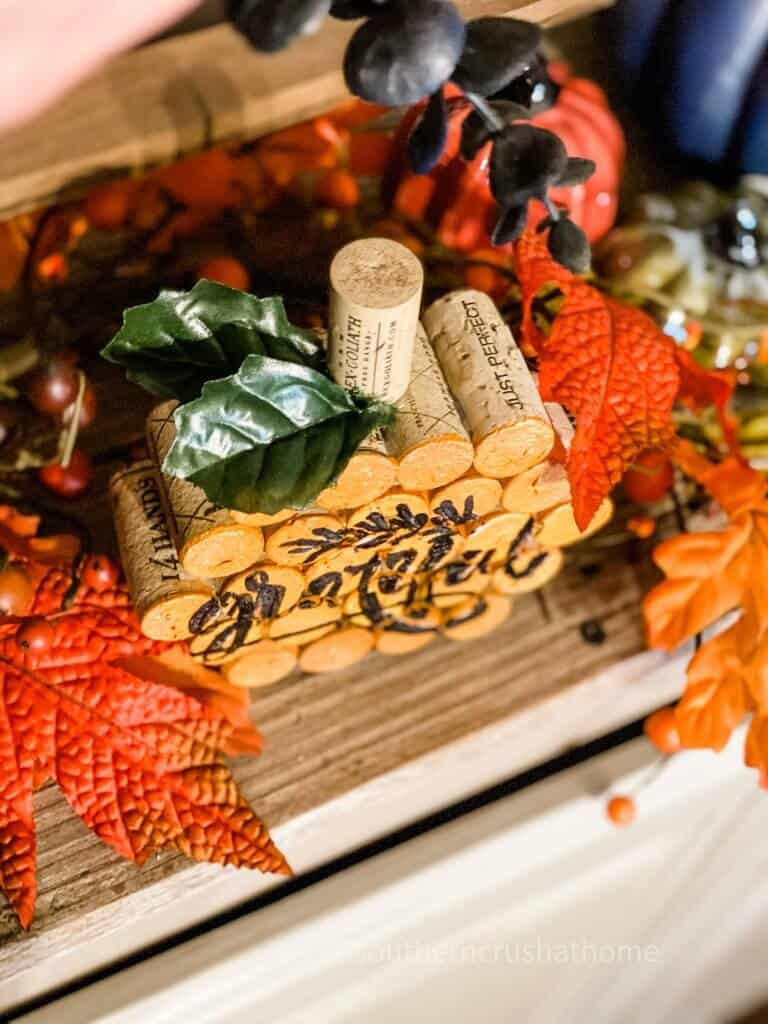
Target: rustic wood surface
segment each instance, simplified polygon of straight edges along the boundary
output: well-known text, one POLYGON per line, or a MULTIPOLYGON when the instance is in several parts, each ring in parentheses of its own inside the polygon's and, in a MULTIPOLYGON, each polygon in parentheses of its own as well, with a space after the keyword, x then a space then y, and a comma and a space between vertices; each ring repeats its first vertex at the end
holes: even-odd
MULTIPOLYGON (((348 671, 313 678, 297 677, 259 693, 253 704, 253 717, 265 735, 266 751, 259 759, 244 759, 236 768, 245 793, 272 828, 281 825, 373 779, 500 720, 515 715, 582 685, 601 669, 644 649, 638 602, 647 584, 642 572, 621 559, 605 563, 598 575, 587 577, 573 564, 544 593, 543 603, 532 596, 520 599, 509 622, 490 638, 459 645, 440 640, 417 655, 401 660, 376 656, 348 671), (608 636, 603 645, 587 645, 581 638, 578 625, 588 618, 599 618, 608 636)), ((56 932, 55 949, 76 941, 80 919, 178 872, 200 871, 180 856, 162 855, 140 869, 126 862, 88 832, 51 785, 37 794, 40 884, 37 914, 29 935, 22 933, 8 907, 0 909, 0 982, 23 970, 43 933, 56 932)), ((554 703, 549 738, 536 753, 541 761, 561 751, 574 719, 559 719, 554 703)), ((590 736, 610 726, 597 719, 587 724, 590 736)))
MULTIPOLYGON (((0 218, 81 194, 95 181, 170 161, 180 155, 220 142, 252 138, 322 112, 349 98, 341 75, 342 55, 354 25, 330 19, 321 32, 277 55, 256 55, 230 25, 218 25, 155 43, 117 58, 39 118, 2 136, 0 159, 0 218)), ((509 14, 551 25, 609 5, 614 0, 460 0, 459 5, 466 15, 509 14)))

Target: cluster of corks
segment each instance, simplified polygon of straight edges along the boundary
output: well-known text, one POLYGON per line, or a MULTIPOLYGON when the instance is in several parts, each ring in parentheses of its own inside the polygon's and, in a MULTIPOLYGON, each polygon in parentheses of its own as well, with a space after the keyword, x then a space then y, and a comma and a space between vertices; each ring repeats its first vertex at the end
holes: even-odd
POLYGON ((156 639, 188 640, 193 657, 220 669, 231 683, 246 687, 272 684, 296 669, 317 673, 347 667, 375 650, 388 655, 408 654, 443 636, 456 641, 484 636, 508 617, 515 595, 538 589, 560 572, 563 548, 600 528, 612 515, 607 499, 585 533, 576 527, 564 461, 574 431, 564 408, 542 403, 534 376, 490 297, 472 289, 446 294, 421 315, 422 267, 413 255, 396 242, 368 239, 343 248, 332 265, 328 341, 329 364, 336 381, 395 402, 398 414, 393 425, 358 450, 335 485, 322 492, 310 510, 286 509, 276 515, 246 514, 217 507, 191 482, 163 475, 159 468, 175 436, 172 401, 158 406, 149 417, 147 433, 151 458, 116 475, 112 487, 118 534, 129 584, 144 631, 156 639))

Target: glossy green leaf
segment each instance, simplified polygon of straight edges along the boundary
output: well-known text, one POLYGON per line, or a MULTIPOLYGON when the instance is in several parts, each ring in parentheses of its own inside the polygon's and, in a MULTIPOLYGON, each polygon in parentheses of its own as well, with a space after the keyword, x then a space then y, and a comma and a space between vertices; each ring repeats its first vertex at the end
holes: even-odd
POLYGON ((178 435, 162 466, 165 473, 193 481, 218 505, 243 511, 273 514, 286 507, 301 509, 310 506, 319 493, 338 477, 357 448, 372 431, 393 421, 394 407, 379 400, 347 392, 329 378, 311 368, 255 354, 246 357, 237 374, 204 384, 200 398, 179 407, 174 415, 178 435))
POLYGON ((247 355, 258 354, 319 369, 324 367, 323 352, 314 334, 290 324, 280 297, 261 298, 206 280, 201 280, 188 292, 162 291, 155 301, 125 310, 122 327, 101 353, 105 358, 124 367, 130 379, 155 395, 189 401, 199 396, 205 382, 236 372, 247 355))

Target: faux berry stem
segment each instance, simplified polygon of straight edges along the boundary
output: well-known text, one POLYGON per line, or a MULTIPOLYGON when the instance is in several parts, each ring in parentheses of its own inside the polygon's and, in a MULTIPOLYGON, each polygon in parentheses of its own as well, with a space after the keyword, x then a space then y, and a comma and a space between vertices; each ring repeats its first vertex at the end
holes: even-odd
POLYGON ((486 126, 491 134, 498 134, 505 128, 505 120, 493 108, 485 98, 473 93, 467 92, 465 96, 483 120, 486 126))

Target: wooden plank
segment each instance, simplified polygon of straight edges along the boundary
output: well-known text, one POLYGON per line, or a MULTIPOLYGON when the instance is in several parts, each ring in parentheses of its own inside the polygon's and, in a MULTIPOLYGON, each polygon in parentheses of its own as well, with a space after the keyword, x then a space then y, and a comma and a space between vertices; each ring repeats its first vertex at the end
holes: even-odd
MULTIPOLYGON (((348 98, 341 73, 342 55, 354 26, 330 18, 321 32, 274 56, 257 55, 230 25, 221 25, 165 40, 117 58, 67 96, 48 113, 3 136, 0 151, 0 218, 80 194, 93 182, 173 160, 180 155, 217 143, 251 138, 323 112, 348 98)), ((611 4, 614 0, 458 0, 466 16, 509 14, 551 25, 611 4)))
MULTIPOLYGON (((646 678, 646 667, 664 662, 656 655, 644 655, 640 665, 610 669, 644 649, 638 602, 648 583, 636 568, 616 558, 590 579, 572 565, 546 593, 546 613, 534 597, 521 599, 510 622, 489 640, 463 645, 439 642, 408 660, 372 658, 364 667, 313 679, 298 678, 261 693, 254 702, 253 714, 266 736, 266 754, 240 763, 237 773, 245 792, 273 829, 297 869, 301 871, 419 815, 596 736, 670 699, 680 683, 665 678, 656 685, 646 678), (584 645, 577 628, 586 618, 600 618, 608 636, 601 646, 584 645), (370 813, 384 790, 396 811, 370 813), (413 795, 414 778, 424 790, 422 799, 413 795), (468 748, 480 766, 468 769, 468 748), (439 758, 442 769, 429 768, 430 758, 439 758)), ((22 934, 7 907, 0 910, 0 1006, 7 1003, 8 993, 33 992, 54 977, 53 966, 66 957, 81 969, 94 958, 93 938, 99 938, 96 956, 104 963, 120 949, 124 928, 153 917, 172 930, 169 922, 185 923, 273 883, 246 872, 222 872, 172 856, 159 856, 141 870, 125 862, 85 830, 52 786, 38 794, 40 889, 37 916, 29 935, 22 934), (194 901, 183 919, 174 917, 182 900, 194 901)))

